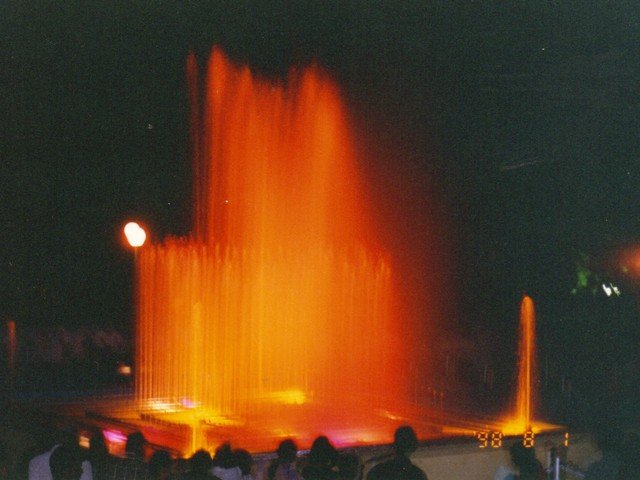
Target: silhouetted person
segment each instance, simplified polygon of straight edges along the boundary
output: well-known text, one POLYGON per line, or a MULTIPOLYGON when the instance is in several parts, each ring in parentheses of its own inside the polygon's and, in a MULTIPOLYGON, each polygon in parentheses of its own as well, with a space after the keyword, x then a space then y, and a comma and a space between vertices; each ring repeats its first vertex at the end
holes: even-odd
POLYGON ((82 477, 83 471, 82 463, 83 459, 79 447, 71 445, 60 445, 52 451, 49 460, 49 466, 52 480, 78 480, 82 477))
POLYGON ((517 474, 512 474, 506 477, 505 480, 542 480, 544 477, 544 472, 540 462, 536 459, 534 448, 528 448, 524 446, 522 442, 518 441, 511 445, 509 450, 510 452, 511 462, 518 472, 517 474))
POLYGON ((88 458, 92 468, 93 480, 104 480, 109 478, 108 475, 113 472, 116 458, 109 454, 102 431, 96 430, 91 437, 88 455, 88 458))
POLYGON ((291 438, 281 441, 276 452, 277 458, 272 461, 267 468, 265 473, 264 480, 299 480, 299 476, 296 467, 297 454, 298 448, 295 442, 291 438))
POLYGON ((255 480, 252 472, 254 463, 253 459, 251 455, 247 450, 243 449, 235 449, 234 454, 239 468, 241 473, 241 480, 255 480))
POLYGON ((143 480, 147 478, 148 468, 145 458, 146 441, 141 432, 133 432, 127 436, 125 448, 125 458, 116 459, 113 470, 108 478, 122 480, 143 480))
POLYGON ((173 461, 172 456, 166 451, 160 450, 155 452, 154 452, 150 458, 148 466, 148 480, 167 480, 171 478, 171 472, 173 461))
POLYGON ((415 432, 411 426, 402 426, 395 431, 393 447, 394 449, 394 456, 390 459, 374 466, 369 472, 367 476, 367 480, 427 480, 426 474, 418 467, 410 461, 410 455, 417 449, 418 441, 415 432))
POLYGON ((336 464, 337 456, 337 451, 326 436, 319 436, 314 440, 307 459, 307 463, 301 472, 302 476, 305 480, 332 480, 337 478, 337 469, 336 464))
POLYGON ((208 451, 202 449, 195 452, 189 459, 187 472, 181 477, 185 480, 210 480, 216 478, 211 472, 212 464, 212 460, 208 451))
POLYGON ((171 469, 171 479, 182 479, 184 475, 188 474, 188 460, 183 458, 176 458, 173 462, 171 469))
POLYGON ((221 480, 240 480, 241 476, 241 472, 234 454, 229 443, 225 443, 217 447, 212 463, 211 473, 221 480))
POLYGON ((336 462, 337 470, 337 477, 341 480, 357 480, 361 479, 362 467, 359 457, 353 454, 343 454, 345 453, 339 455, 336 462))
MULTIPOLYGON (((77 439, 73 431, 65 430, 60 430, 55 433, 55 444, 47 451, 30 459, 28 466, 28 476, 29 480, 52 480, 52 473, 50 467, 50 459, 53 453, 59 448, 64 445, 70 448, 77 447, 77 439)), ((82 469, 81 476, 82 480, 92 480, 92 469, 89 461, 81 461, 82 469)))

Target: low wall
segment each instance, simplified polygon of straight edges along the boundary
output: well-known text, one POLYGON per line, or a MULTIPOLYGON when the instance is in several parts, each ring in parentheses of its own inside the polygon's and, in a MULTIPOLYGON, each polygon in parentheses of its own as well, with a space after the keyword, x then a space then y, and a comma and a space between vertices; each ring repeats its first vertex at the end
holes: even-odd
MULTIPOLYGON (((514 441, 521 441, 521 439, 506 439, 502 448, 479 448, 477 442, 443 444, 422 447, 412 455, 412 461, 424 471, 430 480, 492 480, 497 469, 502 465, 510 465, 509 453, 508 448, 514 441)), ((590 436, 586 435, 574 435, 569 440, 569 446, 566 451, 567 461, 579 469, 584 471, 591 463, 600 458, 599 454, 590 436)), ((558 447, 562 445, 565 439, 563 433, 540 435, 536 438, 535 448, 536 456, 543 466, 547 466, 549 453, 552 447, 558 447)))

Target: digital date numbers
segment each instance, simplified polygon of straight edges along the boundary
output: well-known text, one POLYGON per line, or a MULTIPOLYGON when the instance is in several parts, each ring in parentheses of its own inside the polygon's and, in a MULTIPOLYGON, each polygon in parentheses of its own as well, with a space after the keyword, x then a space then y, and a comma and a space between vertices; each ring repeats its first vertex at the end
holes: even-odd
MULTIPOLYGON (((478 431, 475 435, 479 448, 501 448, 503 445, 504 434, 500 431, 478 431)), ((533 448, 535 445, 535 433, 532 431, 526 431, 522 437, 522 443, 525 448, 533 448)))

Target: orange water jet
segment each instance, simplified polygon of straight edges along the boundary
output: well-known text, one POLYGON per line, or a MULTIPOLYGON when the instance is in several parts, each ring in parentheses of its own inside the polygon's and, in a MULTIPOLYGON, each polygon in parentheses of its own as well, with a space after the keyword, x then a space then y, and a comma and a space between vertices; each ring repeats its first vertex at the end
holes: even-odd
POLYGON ((369 218, 369 206, 357 169, 358 160, 338 89, 327 74, 317 66, 291 71, 285 82, 268 81, 253 74, 248 67, 234 65, 216 48, 210 57, 202 96, 195 56, 190 55, 187 64, 195 177, 194 233, 186 238, 170 238, 141 249, 137 257, 138 293, 135 372, 137 401, 146 408, 187 413, 193 424, 241 424, 254 414, 277 415, 281 432, 295 434, 300 405, 321 404, 327 413, 334 409, 346 418, 379 408, 392 410, 405 402, 402 349, 397 345, 398 323, 390 262, 374 241, 369 218))
POLYGON ((547 431, 559 430, 561 426, 548 423, 540 420, 536 417, 539 398, 536 341, 536 324, 534 303, 531 297, 525 295, 522 299, 520 308, 517 375, 515 401, 508 415, 499 422, 498 428, 505 435, 523 435, 524 446, 531 447, 535 444, 534 438, 536 434, 547 431))
POLYGON ((525 295, 522 300, 520 309, 519 330, 518 363, 517 385, 515 409, 511 426, 522 432, 532 430, 535 412, 535 399, 537 392, 537 376, 535 334, 536 329, 534 304, 531 297, 525 295))

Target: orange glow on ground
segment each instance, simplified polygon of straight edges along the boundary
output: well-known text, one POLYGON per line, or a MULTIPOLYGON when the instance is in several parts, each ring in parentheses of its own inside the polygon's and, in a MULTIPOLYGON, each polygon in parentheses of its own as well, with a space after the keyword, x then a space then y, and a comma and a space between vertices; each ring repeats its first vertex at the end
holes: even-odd
MULTIPOLYGON (((254 76, 247 66, 235 66, 216 48, 209 61, 204 95, 199 95, 199 76, 194 56, 189 57, 187 68, 191 92, 191 117, 196 177, 194 234, 188 238, 170 238, 142 249, 138 255, 138 309, 135 375, 137 401, 155 415, 170 415, 177 423, 206 424, 212 419, 277 418, 278 429, 303 429, 302 405, 322 404, 327 413, 339 408, 341 418, 362 417, 362 411, 400 408, 405 403, 401 352, 393 346, 398 323, 395 312, 391 268, 385 254, 372 245, 367 202, 356 168, 357 162, 339 92, 325 72, 314 66, 291 72, 285 83, 274 83, 254 76)), ((194 447, 207 441, 195 439, 194 447)))
POLYGON ((537 434, 547 431, 556 430, 561 428, 560 426, 544 422, 532 420, 528 425, 517 419, 515 419, 510 421, 508 420, 500 424, 499 429, 506 436, 516 436, 523 435, 525 432, 530 431, 537 434))

